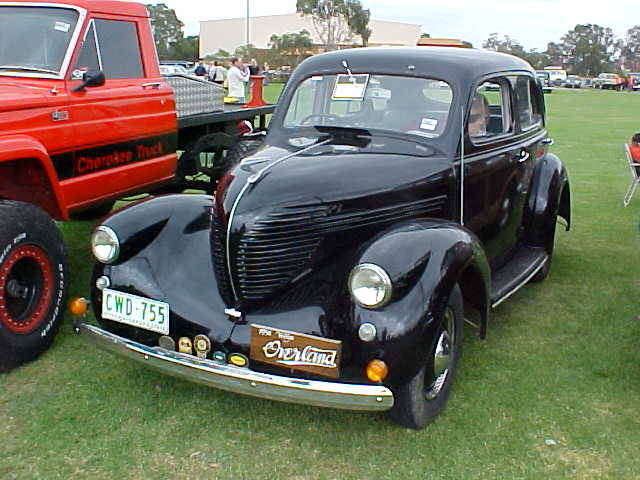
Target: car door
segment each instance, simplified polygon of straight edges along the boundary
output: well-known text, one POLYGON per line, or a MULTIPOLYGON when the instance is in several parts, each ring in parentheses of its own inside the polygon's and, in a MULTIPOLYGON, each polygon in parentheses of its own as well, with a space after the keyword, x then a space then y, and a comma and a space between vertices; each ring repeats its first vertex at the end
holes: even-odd
POLYGON ((127 20, 107 18, 92 18, 89 23, 69 81, 71 117, 75 130, 77 148, 62 184, 66 198, 72 209, 102 198, 113 197, 171 179, 175 171, 176 157, 177 123, 172 91, 159 74, 155 51, 145 43, 146 24, 140 19, 127 20), (90 70, 101 70, 106 77, 105 85, 73 91, 81 82, 83 73, 90 70))
POLYGON ((464 224, 478 235, 484 246, 492 267, 498 268, 507 261, 517 242, 518 230, 521 224, 525 197, 522 189, 531 153, 522 146, 516 130, 516 120, 513 113, 514 105, 514 88, 508 76, 503 75, 490 78, 480 83, 473 93, 466 117, 465 142, 465 164, 463 214, 464 224), (481 121, 479 115, 485 119, 481 121))

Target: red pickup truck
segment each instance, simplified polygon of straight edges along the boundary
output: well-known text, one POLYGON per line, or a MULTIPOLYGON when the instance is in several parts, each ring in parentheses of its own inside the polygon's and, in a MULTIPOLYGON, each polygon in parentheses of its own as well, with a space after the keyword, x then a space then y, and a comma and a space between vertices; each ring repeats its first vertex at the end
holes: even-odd
POLYGON ((233 133, 238 121, 272 113, 273 106, 252 109, 224 108, 220 87, 187 77, 172 80, 161 76, 147 9, 142 4, 115 1, 63 0, 46 3, 15 0, 0 3, 0 372, 34 358, 49 346, 62 318, 67 290, 68 274, 64 240, 54 220, 63 221, 78 213, 99 215, 109 210, 116 198, 136 192, 146 192, 175 183, 187 173, 194 173, 194 155, 211 147, 216 132, 233 133), (177 150, 187 150, 178 160, 177 150))

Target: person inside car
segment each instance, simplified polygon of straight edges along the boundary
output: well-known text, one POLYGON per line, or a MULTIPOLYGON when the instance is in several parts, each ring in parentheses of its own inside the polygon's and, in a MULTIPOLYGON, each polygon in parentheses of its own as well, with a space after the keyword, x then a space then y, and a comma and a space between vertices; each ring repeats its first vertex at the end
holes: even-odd
POLYGON ((474 138, 486 136, 487 134, 487 128, 490 114, 488 101, 484 95, 480 93, 476 93, 474 96, 469 117, 468 128, 469 136, 474 138))

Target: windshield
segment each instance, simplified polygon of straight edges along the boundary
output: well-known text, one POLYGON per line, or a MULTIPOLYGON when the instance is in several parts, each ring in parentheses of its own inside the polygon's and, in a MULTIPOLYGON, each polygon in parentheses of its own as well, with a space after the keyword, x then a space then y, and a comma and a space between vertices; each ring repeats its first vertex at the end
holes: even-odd
POLYGON ((299 84, 287 109, 284 120, 284 128, 293 128, 319 126, 362 129, 374 131, 379 130, 431 138, 438 137, 444 132, 453 98, 451 87, 445 82, 433 79, 380 75, 341 74, 339 75, 313 76, 299 84))
POLYGON ((0 73, 32 71, 44 73, 59 74, 72 36, 78 19, 78 14, 75 10, 49 7, 11 7, 5 6, 0 8, 0 73))

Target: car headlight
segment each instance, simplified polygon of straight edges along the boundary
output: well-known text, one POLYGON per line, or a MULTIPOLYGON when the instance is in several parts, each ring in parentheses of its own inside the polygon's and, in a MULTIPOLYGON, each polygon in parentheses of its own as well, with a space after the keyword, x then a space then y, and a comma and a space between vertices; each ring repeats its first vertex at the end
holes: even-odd
POLYGON ((96 228, 92 234, 91 243, 92 251, 94 256, 99 262, 108 264, 117 260, 120 250, 119 240, 115 232, 107 226, 101 225, 96 228))
POLYGON ((378 265, 365 263, 355 266, 351 272, 349 279, 349 289, 352 296, 359 304, 366 308, 379 308, 383 306, 390 300, 392 292, 392 284, 389 276, 385 270, 378 265))

